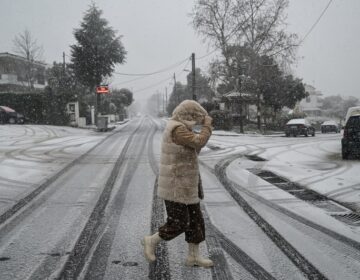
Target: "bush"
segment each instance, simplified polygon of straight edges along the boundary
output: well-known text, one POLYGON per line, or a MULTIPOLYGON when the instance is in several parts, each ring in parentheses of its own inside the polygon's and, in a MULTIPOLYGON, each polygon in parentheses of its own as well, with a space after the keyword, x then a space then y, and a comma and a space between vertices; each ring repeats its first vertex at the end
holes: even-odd
POLYGON ((233 126, 232 119, 231 115, 229 111, 214 110, 209 113, 209 114, 213 119, 213 125, 215 129, 226 130, 231 130, 233 126))
POLYGON ((69 125, 69 117, 66 111, 66 104, 64 100, 62 100, 61 96, 55 96, 49 91, 44 92, 30 93, 0 93, 0 105, 7 106, 13 109, 17 112, 23 114, 25 117, 25 122, 36 124, 69 125))
POLYGON ((27 122, 36 123, 46 123, 46 99, 44 94, 42 93, 0 93, 0 105, 7 106, 24 115, 27 122))

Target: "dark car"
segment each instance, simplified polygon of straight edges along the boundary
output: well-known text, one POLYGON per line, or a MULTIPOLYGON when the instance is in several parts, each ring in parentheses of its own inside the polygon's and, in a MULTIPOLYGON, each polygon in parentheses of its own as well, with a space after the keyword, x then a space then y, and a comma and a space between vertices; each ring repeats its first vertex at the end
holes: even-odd
POLYGON ((293 119, 287 122, 285 129, 285 133, 286 137, 292 136, 297 137, 298 135, 302 135, 306 136, 306 137, 310 135, 315 136, 315 128, 305 119, 293 119))
POLYGON ((0 123, 19 124, 23 124, 25 120, 24 115, 21 114, 16 112, 16 111, 9 107, 5 106, 0 106, 0 123))
POLYGON ((342 144, 342 158, 344 159, 348 159, 349 155, 360 156, 360 114, 358 114, 349 117, 344 128, 343 137, 341 142, 342 144))
POLYGON ((340 131, 338 124, 334 121, 326 121, 321 124, 321 133, 328 133, 332 132, 339 133, 340 131))

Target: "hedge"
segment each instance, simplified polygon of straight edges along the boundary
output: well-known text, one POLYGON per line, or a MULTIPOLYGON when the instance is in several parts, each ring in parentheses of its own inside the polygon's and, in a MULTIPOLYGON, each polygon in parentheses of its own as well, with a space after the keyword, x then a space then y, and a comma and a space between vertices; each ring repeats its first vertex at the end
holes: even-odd
POLYGON ((24 115, 27 122, 39 124, 43 124, 46 123, 46 97, 44 93, 0 93, 0 106, 7 106, 15 110, 15 111, 24 115))

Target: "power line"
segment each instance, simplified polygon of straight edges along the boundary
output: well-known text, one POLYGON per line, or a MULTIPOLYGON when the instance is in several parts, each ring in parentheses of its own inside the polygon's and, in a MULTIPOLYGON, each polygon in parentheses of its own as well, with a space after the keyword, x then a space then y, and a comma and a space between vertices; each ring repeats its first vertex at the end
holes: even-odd
POLYGON ((216 52, 219 48, 220 47, 216 47, 216 48, 204 55, 197 57, 196 60, 200 60, 207 57, 216 52))
POLYGON ((125 81, 112 84, 113 85, 122 85, 126 84, 139 80, 146 78, 148 76, 142 76, 140 77, 128 80, 125 81))
MULTIPOLYGON (((133 79, 122 82, 112 84, 113 86, 116 85, 122 85, 133 82, 134 81, 140 80, 148 77, 148 74, 147 76, 143 76, 133 79)), ((187 60, 182 61, 183 63, 181 64, 184 64, 185 61, 186 63, 184 67, 184 70, 188 64, 190 60, 190 58, 185 59, 187 60)), ((173 67, 168 70, 171 70, 173 68, 175 67, 173 67)), ((179 66, 178 64, 177 66, 179 66)))
POLYGON ((171 77, 173 76, 169 77, 156 83, 140 89, 138 90, 134 90, 134 93, 140 92, 146 90, 157 86, 160 85, 165 82, 173 78, 171 77))
POLYGON ((167 67, 153 72, 147 73, 126 73, 114 72, 114 74, 126 76, 150 76, 156 74, 165 72, 174 68, 180 65, 189 59, 188 56, 187 58, 180 61, 167 67))
MULTIPOLYGON (((176 63, 170 65, 166 67, 159 70, 147 73, 126 73, 118 72, 114 71, 113 73, 118 75, 127 76, 149 76, 165 72, 174 68, 180 65, 185 62, 190 58, 188 56, 187 58, 180 61, 176 63)), ((72 58, 69 55, 65 54, 68 58, 72 58)), ((134 79, 130 81, 134 81, 138 79, 134 79)))
POLYGON ((321 19, 333 1, 334 0, 330 0, 323 11, 322 12, 318 18, 307 33, 306 34, 300 42, 299 45, 303 44, 302 43, 314 29, 321 19))
MULTIPOLYGON (((134 93, 140 92, 157 86, 160 85, 165 82, 171 79, 173 79, 173 76, 172 76, 168 78, 167 78, 156 83, 145 87, 138 90, 134 90, 134 93)), ((186 64, 183 69, 177 72, 178 75, 176 76, 180 77, 183 72, 186 68, 190 62, 190 59, 188 59, 186 64)))
POLYGON ((291 45, 284 48, 270 55, 269 56, 269 57, 274 56, 282 52, 283 51, 288 49, 292 47, 299 46, 301 45, 310 34, 315 28, 320 21, 323 16, 329 7, 333 0, 329 0, 328 4, 326 6, 318 18, 314 23, 309 30, 302 39, 301 39, 299 43, 295 45, 291 45))

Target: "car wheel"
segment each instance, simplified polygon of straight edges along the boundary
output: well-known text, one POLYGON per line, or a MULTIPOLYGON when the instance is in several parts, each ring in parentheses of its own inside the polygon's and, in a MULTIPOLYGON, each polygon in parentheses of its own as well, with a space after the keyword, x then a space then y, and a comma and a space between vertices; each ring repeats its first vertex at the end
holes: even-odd
POLYGON ((15 124, 16 122, 15 118, 9 118, 9 123, 11 124, 15 124))
POLYGON ((343 160, 347 160, 348 158, 348 153, 346 151, 342 150, 342 158, 343 160))
POLYGON ((290 134, 286 133, 285 135, 286 137, 290 137, 290 134))
POLYGON ((304 134, 305 137, 308 137, 308 131, 306 130, 304 134))

